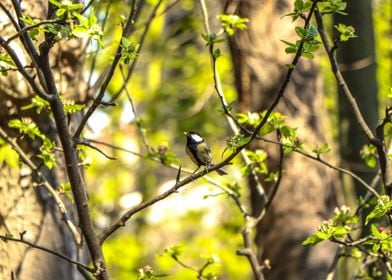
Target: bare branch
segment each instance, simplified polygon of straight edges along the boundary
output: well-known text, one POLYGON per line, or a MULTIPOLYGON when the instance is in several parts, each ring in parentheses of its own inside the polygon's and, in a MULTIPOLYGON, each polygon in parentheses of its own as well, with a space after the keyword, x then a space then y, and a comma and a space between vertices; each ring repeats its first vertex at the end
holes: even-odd
POLYGON ((52 250, 33 243, 25 240, 23 239, 23 235, 21 235, 21 238, 15 238, 10 236, 0 235, 0 239, 4 241, 10 241, 22 243, 31 247, 48 253, 58 257, 69 262, 78 266, 90 272, 94 272, 94 269, 80 262, 74 260, 64 255, 52 250))
MULTIPOLYGON (((133 115, 138 131, 139 135, 142 140, 142 142, 144 145, 147 151, 147 152, 151 152, 151 150, 149 145, 145 134, 141 126, 140 120, 138 117, 134 103, 128 90, 127 87, 124 87, 124 89, 126 93, 127 98, 131 106, 131 108, 133 115)), ((120 66, 121 73, 124 83, 125 84, 127 83, 126 78, 123 71, 122 67, 120 66)))
POLYGON ((24 33, 39 26, 44 25, 56 23, 62 22, 62 20, 43 20, 37 23, 32 25, 26 26, 15 34, 11 36, 6 40, 5 44, 9 44, 10 42, 18 37, 19 37, 24 33))
POLYGON ((259 263, 255 252, 253 248, 252 247, 253 242, 252 244, 251 232, 249 228, 245 227, 242 231, 243 242, 245 247, 237 251, 237 254, 246 257, 251 265, 251 266, 253 273, 254 279, 259 280, 263 280, 264 276, 262 272, 262 267, 259 263))

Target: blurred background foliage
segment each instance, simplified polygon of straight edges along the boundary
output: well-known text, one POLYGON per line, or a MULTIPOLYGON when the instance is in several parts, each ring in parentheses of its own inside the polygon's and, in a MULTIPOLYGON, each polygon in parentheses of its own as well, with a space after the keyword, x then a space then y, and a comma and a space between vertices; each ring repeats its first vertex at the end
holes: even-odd
MULTIPOLYGON (((108 225, 127 209, 162 192, 173 184, 178 170, 168 165, 179 165, 192 171, 195 167, 184 153, 185 140, 184 131, 195 130, 204 136, 212 148, 215 161, 220 161, 227 137, 232 136, 214 89, 210 59, 205 42, 201 36, 204 32, 203 21, 198 2, 190 0, 174 1, 139 1, 133 32, 128 40, 139 45, 148 23, 147 35, 136 58, 136 65, 125 88, 115 101, 118 106, 101 109, 90 119, 88 137, 126 149, 128 153, 102 144, 98 147, 117 160, 111 160, 93 150, 85 149, 85 155, 91 163, 86 176, 90 200, 96 225, 102 228, 108 225), (136 116, 127 97, 128 92, 135 106, 136 116), (149 18, 158 4, 159 6, 151 23, 149 18), (165 164, 151 158, 160 155, 165 164), (141 132, 146 139, 146 143, 142 142, 141 132)), ((170 245, 180 245, 183 251, 179 258, 186 264, 199 268, 205 263, 205 256, 216 255, 218 260, 206 270, 217 273, 220 279, 245 279, 243 275, 251 275, 250 267, 245 258, 235 254, 242 244, 240 230, 244 220, 232 200, 221 194, 215 186, 203 179, 187 186, 177 194, 139 213, 129 221, 125 227, 105 242, 104 249, 113 279, 136 279, 138 269, 150 265, 156 274, 170 275, 169 279, 195 279, 196 273, 179 265, 164 250, 170 245)), ((121 17, 128 15, 131 5, 119 0, 93 1, 92 10, 104 24, 104 49, 99 49, 93 44, 89 44, 88 54, 90 59, 85 68, 86 77, 91 76, 91 86, 100 79, 99 74, 110 66, 115 50, 121 39, 121 17), (95 68, 90 67, 95 62, 95 68)), ((389 0, 374 1, 374 15, 376 34, 380 103, 383 108, 391 85, 391 5, 389 0)), ((217 61, 226 98, 230 104, 236 100, 230 55, 225 42, 218 45, 223 55, 217 61)), ((326 103, 331 113, 331 119, 336 121, 336 87, 326 60, 321 52, 320 64, 325 77, 326 103)), ((124 83, 124 76, 129 74, 129 65, 123 64, 116 72, 106 95, 107 102, 116 96, 124 83)), ((241 163, 237 162, 230 168, 230 176, 220 177, 214 174, 209 175, 223 184, 235 181, 244 186, 245 182, 239 171, 241 163)), ((220 27, 216 15, 220 13, 220 3, 212 2, 208 7, 213 31, 218 32, 220 27)), ((241 199, 247 201, 246 188, 240 187, 241 199)))

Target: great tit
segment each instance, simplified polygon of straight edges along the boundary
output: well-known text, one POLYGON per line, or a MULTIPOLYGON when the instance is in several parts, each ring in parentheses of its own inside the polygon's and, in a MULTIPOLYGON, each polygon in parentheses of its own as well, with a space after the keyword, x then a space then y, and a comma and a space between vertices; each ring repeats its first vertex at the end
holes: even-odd
MULTIPOLYGON (((201 136, 202 135, 192 131, 184 132, 184 134, 187 138, 186 148, 185 150, 188 155, 197 166, 197 169, 193 173, 193 174, 202 166, 206 166, 206 168, 210 167, 214 165, 211 155, 211 151, 209 147, 205 141, 201 136)), ((216 172, 220 175, 226 175, 227 173, 221 169, 217 169, 216 172)))

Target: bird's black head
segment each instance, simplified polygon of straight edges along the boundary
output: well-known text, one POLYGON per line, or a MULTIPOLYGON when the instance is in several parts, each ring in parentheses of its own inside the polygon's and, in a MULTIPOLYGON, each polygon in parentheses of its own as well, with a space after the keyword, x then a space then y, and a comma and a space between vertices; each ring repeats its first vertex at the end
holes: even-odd
POLYGON ((191 144, 195 144, 204 142, 204 140, 201 136, 201 135, 196 132, 190 131, 188 132, 184 132, 184 134, 187 138, 187 142, 191 144))

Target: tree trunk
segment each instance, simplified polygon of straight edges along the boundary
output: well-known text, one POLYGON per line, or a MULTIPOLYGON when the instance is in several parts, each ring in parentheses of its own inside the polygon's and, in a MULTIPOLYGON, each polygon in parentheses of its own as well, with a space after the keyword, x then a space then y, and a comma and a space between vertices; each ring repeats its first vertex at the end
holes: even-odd
MULTIPOLYGON (((335 247, 327 243, 312 247, 301 246, 302 241, 316 230, 321 221, 329 217, 332 208, 336 201, 336 192, 339 181, 338 175, 326 167, 297 154, 286 155, 282 182, 271 207, 258 227, 256 239, 261 262, 269 258, 272 269, 265 272, 266 279, 324 279, 335 253, 335 247)), ((260 112, 268 108, 278 91, 286 71, 285 64, 290 63, 293 56, 285 54, 285 45, 278 40, 296 41, 294 27, 289 17, 281 17, 291 11, 292 1, 240 1, 236 14, 249 19, 248 30, 237 32, 231 43, 231 48, 241 112, 260 112)), ((323 98, 322 85, 314 60, 302 59, 295 70, 286 92, 276 110, 286 115, 289 124, 298 128, 299 139, 312 146, 330 143, 328 124, 323 98)), ((268 164, 271 171, 278 171, 279 154, 277 145, 258 143, 252 149, 264 149, 269 154, 268 164)), ((251 201, 254 212, 258 211, 260 201, 256 191, 254 182, 250 178, 251 201)), ((264 183, 266 190, 270 191, 271 184, 264 183)), ((330 155, 325 157, 331 159, 330 155)))
MULTIPOLYGON (((364 118, 371 129, 375 129, 378 119, 378 106, 376 68, 375 57, 374 34, 372 16, 371 0, 360 0, 354 2, 348 1, 346 11, 349 15, 334 14, 334 24, 342 23, 354 27, 357 38, 354 38, 340 44, 337 53, 338 62, 344 78, 358 104, 359 108, 363 114, 364 118)), ((364 145, 369 144, 365 136, 361 130, 343 93, 339 93, 340 152, 345 165, 369 183, 373 179, 378 170, 369 168, 364 163, 360 156, 360 150, 364 145)), ((358 196, 364 195, 365 191, 356 181, 354 184, 358 196)))
MULTIPOLYGON (((53 250, 73 259, 77 259, 76 245, 70 232, 64 222, 56 204, 45 188, 37 185, 37 179, 30 168, 23 163, 19 163, 18 167, 12 166, 6 160, 0 163, 0 228, 1 234, 12 234, 16 239, 23 235, 23 239, 36 244, 53 250)), ((80 279, 80 275, 74 266, 63 260, 40 250, 31 248, 24 244, 10 241, 0 243, 0 279, 18 279, 22 280, 39 279, 80 279)), ((56 138, 57 132, 53 121, 48 111, 44 110, 37 114, 34 109, 24 110, 20 107, 30 104, 34 93, 21 75, 15 71, 9 71, 7 77, 0 77, 0 128, 13 137, 19 136, 17 130, 8 128, 8 122, 13 119, 28 118, 33 120, 37 125, 42 133, 52 140, 56 142, 56 146, 60 146, 56 138)), ((81 43, 77 40, 70 40, 56 45, 52 50, 51 66, 56 78, 56 82, 66 100, 84 100, 83 96, 86 86, 81 75, 83 60, 81 53, 81 43)), ((58 188, 60 184, 68 182, 60 151, 56 152, 57 166, 50 170, 36 156, 42 143, 39 139, 32 140, 26 136, 17 138, 17 142, 22 149, 39 168, 40 172, 45 176, 53 187, 58 188)), ((39 0, 22 1, 22 11, 24 15, 28 15, 35 19, 45 19, 47 15, 47 1, 39 0)), ((6 39, 17 32, 4 11, 0 9, 0 26, 2 34, 6 39)), ((12 48, 18 53, 18 57, 28 65, 32 64, 28 55, 24 50, 19 38, 11 42, 12 48)), ((11 0, 1 1, 5 8, 17 19, 11 0)), ((63 196, 61 197, 72 217, 74 213, 72 203, 63 196)), ((71 218, 77 226, 76 217, 71 218)), ((38 37, 38 41, 43 38, 38 37)))

